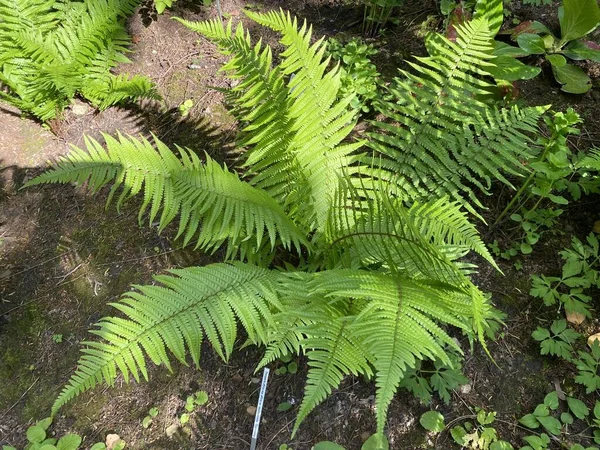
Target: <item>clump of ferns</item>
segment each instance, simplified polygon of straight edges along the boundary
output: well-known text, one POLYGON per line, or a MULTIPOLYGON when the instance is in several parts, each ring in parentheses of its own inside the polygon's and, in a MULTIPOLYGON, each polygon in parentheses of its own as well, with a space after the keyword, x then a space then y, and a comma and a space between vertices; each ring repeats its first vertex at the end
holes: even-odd
POLYGON ((448 332, 451 326, 482 342, 488 326, 497 316, 488 299, 467 277, 474 268, 460 261, 471 250, 496 266, 462 206, 475 210, 469 199, 476 194, 467 182, 486 190, 476 177, 504 179, 499 166, 510 158, 509 171, 526 171, 511 152, 525 152, 531 141, 520 130, 532 129, 538 108, 502 110, 463 93, 480 91, 491 56, 491 35, 483 18, 458 27, 456 44, 441 37, 434 42, 436 53, 420 60, 397 84, 397 101, 387 104, 386 114, 402 126, 376 123, 381 132, 371 134, 371 154, 366 154, 362 143, 346 141, 356 124, 356 113, 348 108, 353 96, 339 98, 340 80, 338 68, 328 69, 323 39, 311 43, 311 29, 283 12, 247 13, 253 20, 280 33, 284 48, 279 65, 274 65, 271 47, 252 42, 245 28, 217 21, 181 22, 216 43, 221 52, 231 57, 222 70, 240 82, 227 94, 242 125, 238 142, 244 150, 241 174, 183 148, 170 149, 158 140, 105 136, 106 148, 90 138, 86 142, 87 150, 77 149, 28 185, 53 182, 87 183, 94 192, 112 183, 108 199, 121 207, 126 200, 139 194, 143 199, 138 218, 158 223, 161 230, 177 219, 177 237, 206 252, 225 247, 225 262, 173 270, 155 277, 156 284, 138 286, 113 305, 123 316, 103 318, 92 332, 102 339, 86 342, 77 370, 54 404, 53 413, 79 394, 101 382, 112 384, 120 372, 126 380, 148 378, 147 360, 171 368, 171 355, 184 364, 188 354, 198 367, 202 340, 208 339, 218 355, 226 361, 232 353, 241 325, 249 342, 266 348, 258 369, 287 354, 305 354, 309 365, 306 387, 293 432, 309 413, 335 389, 347 374, 363 374, 376 380, 377 432, 383 436, 388 409, 406 370, 424 358, 452 364, 445 348, 463 352, 448 332), (272 262, 281 250, 298 255, 293 260, 272 262))

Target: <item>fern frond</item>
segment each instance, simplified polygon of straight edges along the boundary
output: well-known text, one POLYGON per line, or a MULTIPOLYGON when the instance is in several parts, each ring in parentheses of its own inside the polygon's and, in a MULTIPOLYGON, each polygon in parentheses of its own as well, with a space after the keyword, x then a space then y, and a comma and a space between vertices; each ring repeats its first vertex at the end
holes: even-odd
POLYGON ((228 255, 232 256, 241 250, 246 254, 261 247, 266 235, 272 249, 278 240, 287 248, 294 246, 299 250, 301 245, 306 243, 304 235, 293 222, 289 220, 280 206, 263 191, 241 181, 235 173, 230 172, 208 157, 204 164, 190 151, 177 147, 182 159, 178 159, 168 147, 155 138, 156 149, 146 140, 120 136, 118 140, 104 134, 107 145, 106 151, 96 140, 86 138, 87 152, 75 147, 71 154, 60 159, 54 168, 28 182, 27 186, 54 182, 83 184, 86 180, 94 193, 107 184, 113 183, 107 202, 107 206, 120 189, 117 201, 117 209, 128 199, 138 194, 144 195, 138 216, 140 221, 149 207, 149 224, 160 214, 159 229, 164 229, 179 213, 180 217, 178 236, 183 236, 185 245, 195 237, 197 247, 214 250, 228 240, 228 255))
POLYGON ((146 359, 150 359, 155 364, 163 364, 170 369, 168 351, 184 364, 186 352, 190 354, 195 365, 199 364, 201 342, 206 337, 221 357, 226 360, 231 352, 236 338, 237 320, 241 323, 251 340, 257 344, 266 340, 265 324, 271 323, 271 309, 279 309, 279 303, 274 287, 277 274, 269 270, 240 263, 229 264, 214 264, 204 267, 171 270, 172 276, 155 276, 156 281, 162 286, 136 286, 137 291, 126 294, 121 302, 113 304, 127 318, 106 318, 98 323, 98 329, 91 331, 102 338, 103 342, 87 342, 75 373, 54 404, 52 410, 53 414, 75 396, 102 382, 113 384, 118 372, 122 373, 126 382, 132 377, 137 380, 148 377, 146 359))
POLYGON ((352 171, 352 165, 358 158, 353 154, 361 144, 341 144, 355 125, 355 113, 347 108, 352 97, 336 100, 340 85, 338 68, 327 71, 328 59, 324 58, 325 45, 320 41, 310 45, 311 31, 305 24, 298 29, 297 20, 282 12, 262 14, 246 12, 251 19, 282 33, 282 43, 287 49, 281 54, 282 62, 278 67, 271 69, 272 56, 269 48, 262 49, 261 42, 252 47, 250 38, 240 25, 233 33, 230 24, 226 27, 216 21, 199 23, 181 22, 219 44, 221 52, 233 56, 224 69, 233 73, 233 77, 241 80, 231 98, 235 101, 241 122, 249 122, 240 141, 250 148, 247 154, 246 166, 254 175, 252 183, 268 192, 288 209, 294 205, 294 216, 307 228, 323 231, 331 207, 336 197, 343 171, 352 171), (283 79, 290 76, 286 86, 283 79))
POLYGON ((0 15, 0 89, 4 100, 44 120, 54 118, 78 93, 98 105, 105 107, 130 98, 157 97, 153 84, 146 78, 138 77, 128 80, 123 76, 116 77, 110 72, 118 63, 129 62, 125 56, 130 40, 123 23, 123 18, 132 13, 140 0, 85 0, 81 2, 47 1, 0 0, 0 11, 7 12, 6 18, 0 15))
POLYGON ((597 171, 600 171, 600 149, 592 149, 588 155, 578 164, 580 167, 597 171))
POLYGON ((488 195, 491 181, 497 179, 510 185, 503 173, 522 175, 528 172, 522 163, 534 155, 534 142, 525 134, 536 130, 537 122, 546 107, 499 109, 484 103, 492 86, 484 79, 490 76, 486 70, 493 65, 492 38, 485 20, 477 19, 457 27, 458 36, 455 43, 441 36, 429 40, 430 57, 417 58, 418 63, 409 63, 414 72, 401 71, 405 79, 398 79, 389 92, 397 101, 382 102, 380 110, 389 118, 391 122, 374 122, 381 132, 369 134, 373 141, 369 145, 379 154, 384 155, 377 176, 390 181, 395 180, 395 184, 405 190, 405 197, 418 200, 448 196, 453 200, 461 202, 470 212, 477 214, 473 205, 482 206, 473 187, 488 195))
POLYGON ((497 269, 499 269, 485 244, 481 239, 477 230, 470 221, 458 202, 451 202, 446 198, 421 204, 415 201, 408 211, 408 217, 420 235, 427 240, 431 241, 435 246, 441 249, 447 246, 451 246, 476 252, 497 269))

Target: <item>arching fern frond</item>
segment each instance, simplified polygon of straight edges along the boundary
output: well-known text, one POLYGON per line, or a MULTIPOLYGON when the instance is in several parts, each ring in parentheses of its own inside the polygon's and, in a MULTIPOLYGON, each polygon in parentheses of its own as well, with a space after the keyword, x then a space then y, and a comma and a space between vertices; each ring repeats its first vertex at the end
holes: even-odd
POLYGON ((381 165, 384 170, 377 175, 394 182, 405 190, 405 196, 418 200, 447 196, 461 203, 476 215, 474 205, 481 207, 476 190, 488 194, 492 179, 497 179, 510 185, 503 173, 522 175, 528 171, 522 163, 534 155, 534 143, 525 133, 535 131, 537 122, 546 108, 539 107, 502 109, 486 104, 492 85, 485 80, 489 75, 486 69, 493 66, 492 36, 484 19, 477 19, 457 27, 458 36, 455 43, 441 36, 429 40, 430 57, 417 58, 418 63, 409 62, 413 72, 402 71, 403 78, 396 81, 389 91, 393 100, 381 103, 381 111, 389 118, 389 122, 374 122, 381 132, 369 134, 373 141, 369 145, 378 153, 384 155, 381 165))
POLYGON ((299 28, 297 21, 281 11, 263 14, 247 12, 250 18, 281 33, 281 43, 287 48, 281 55, 282 63, 275 68, 271 68, 272 56, 269 48, 262 49, 261 42, 252 47, 250 38, 240 25, 234 33, 229 25, 225 27, 216 21, 196 23, 181 22, 217 43, 222 52, 233 57, 223 69, 232 73, 232 77, 240 80, 240 84, 234 88, 231 98, 236 104, 240 122, 250 124, 244 128, 241 142, 248 147, 246 166, 253 176, 252 183, 268 192, 289 210, 293 208, 295 218, 308 228, 324 231, 329 211, 336 197, 343 171, 351 172, 357 157, 353 154, 361 144, 341 144, 355 125, 356 113, 346 108, 353 97, 337 100, 340 84, 338 68, 327 71, 328 59, 324 58, 325 45, 322 40, 310 45, 311 31, 306 24, 299 28))
POLYGON ((139 214, 140 221, 149 207, 149 223, 153 223, 160 214, 159 229, 163 229, 179 214, 180 218, 178 236, 183 236, 185 245, 195 238, 197 247, 214 250, 228 240, 228 256, 233 256, 240 250, 243 257, 260 248, 266 237, 272 249, 279 241, 288 248, 293 245, 299 250, 301 244, 306 243, 304 235, 292 221, 288 219, 281 207, 263 191, 244 182, 238 176, 207 157, 204 164, 193 152, 177 147, 181 160, 165 145, 155 138, 156 149, 146 140, 120 136, 119 141, 105 134, 107 145, 106 151, 96 140, 86 138, 87 152, 75 147, 69 155, 59 160, 55 167, 28 182, 26 186, 54 182, 83 184, 86 180, 94 193, 109 183, 113 184, 107 200, 107 205, 118 193, 117 208, 134 195, 143 194, 143 200, 139 214))
POLYGON ((186 353, 190 354, 195 365, 199 364, 201 342, 206 337, 221 357, 226 360, 231 352, 236 338, 237 322, 241 323, 251 340, 256 343, 264 342, 266 338, 265 325, 271 322, 271 309, 280 309, 274 286, 278 273, 254 266, 236 263, 231 264, 215 264, 204 267, 171 270, 172 276, 155 276, 156 281, 162 286, 136 286, 137 291, 125 294, 121 302, 112 305, 125 314, 126 318, 105 318, 98 323, 98 329, 91 331, 102 338, 103 342, 86 342, 77 370, 53 405, 53 414, 70 399, 102 382, 112 384, 120 371, 127 382, 130 376, 139 381, 140 377, 148 379, 146 359, 150 359, 154 364, 163 364, 170 368, 168 351, 184 364, 186 353))

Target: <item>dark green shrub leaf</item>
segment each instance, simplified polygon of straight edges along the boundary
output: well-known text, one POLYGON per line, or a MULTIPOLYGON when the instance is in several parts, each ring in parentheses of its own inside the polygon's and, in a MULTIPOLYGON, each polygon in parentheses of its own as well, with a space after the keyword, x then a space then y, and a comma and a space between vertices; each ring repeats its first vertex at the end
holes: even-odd
POLYGON ((541 71, 540 68, 527 65, 521 62, 514 57, 510 56, 499 56, 493 60, 495 67, 491 67, 487 69, 490 74, 494 76, 495 79, 500 80, 514 81, 526 79, 525 80, 531 79, 538 75, 541 71))

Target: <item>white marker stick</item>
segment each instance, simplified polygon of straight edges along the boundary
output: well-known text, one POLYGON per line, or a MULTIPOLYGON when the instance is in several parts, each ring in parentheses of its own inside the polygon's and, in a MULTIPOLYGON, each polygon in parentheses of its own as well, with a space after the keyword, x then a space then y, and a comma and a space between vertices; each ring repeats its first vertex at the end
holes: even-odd
POLYGON ((259 396, 256 412, 254 424, 252 433, 251 444, 250 450, 255 450, 258 436, 263 405, 265 397, 266 390, 268 378, 270 370, 269 368, 265 368, 263 374, 259 396))

